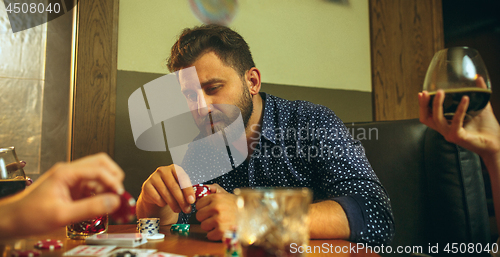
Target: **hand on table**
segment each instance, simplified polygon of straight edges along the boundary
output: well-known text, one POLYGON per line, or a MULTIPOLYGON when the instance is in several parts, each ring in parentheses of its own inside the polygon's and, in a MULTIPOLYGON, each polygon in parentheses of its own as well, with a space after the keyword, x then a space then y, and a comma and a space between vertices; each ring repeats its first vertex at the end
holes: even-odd
POLYGON ((447 141, 454 143, 479 154, 482 158, 500 158, 500 126, 493 113, 492 108, 490 103, 476 116, 470 120, 464 121, 465 114, 469 104, 470 99, 466 96, 463 97, 451 122, 446 119, 443 114, 444 91, 438 90, 434 99, 432 110, 429 106, 430 97, 428 92, 424 91, 419 94, 420 121, 424 124, 437 131, 443 135, 447 141))
MULTIPOLYGON (((9 235, 19 236, 42 233, 79 221, 112 212, 120 206, 120 200, 117 194, 124 191, 123 184, 124 174, 120 167, 104 154, 92 155, 70 163, 60 163, 55 165, 41 176, 34 184, 23 191, 10 197, 5 198, 0 201, 1 210, 6 212, 1 216, 4 223, 0 225, 7 233, 9 226, 15 226, 9 235), (91 191, 96 196, 87 197, 91 191)), ((0 232, 0 237, 4 236, 0 232)))
POLYGON ((210 188, 211 194, 199 199, 196 204, 197 212, 196 216, 197 220, 201 222, 201 228, 207 232, 207 238, 214 241, 221 240, 225 231, 233 228, 236 224, 236 212, 237 214, 236 196, 227 192, 217 184, 208 185, 210 188))
POLYGON ((190 186, 183 189, 182 190, 179 182, 181 179, 183 185, 185 183, 191 185, 189 179, 184 171, 180 166, 172 164, 173 165, 159 167, 143 184, 140 197, 140 200, 149 205, 155 205, 159 207, 169 206, 173 212, 178 213, 182 211, 189 214, 191 211, 191 204, 195 203, 195 198, 193 188, 190 186))

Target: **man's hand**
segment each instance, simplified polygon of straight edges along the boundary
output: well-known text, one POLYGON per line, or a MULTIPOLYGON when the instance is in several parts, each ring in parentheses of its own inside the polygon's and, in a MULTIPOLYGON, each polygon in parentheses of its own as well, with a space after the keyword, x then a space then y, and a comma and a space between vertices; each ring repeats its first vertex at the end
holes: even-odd
POLYGON ((124 192, 123 184, 124 174, 120 167, 104 154, 99 154, 92 156, 86 157, 70 163, 59 163, 46 172, 30 187, 19 193, 0 201, 0 211, 2 219, 0 226, 6 234, 0 233, 0 237, 7 235, 18 236, 43 233, 65 225, 115 211, 120 205, 118 193, 124 192), (96 196, 87 197, 91 191, 96 196), (14 224, 15 228, 11 229, 9 224, 14 224))
POLYGON ((18 170, 19 169, 24 168, 26 164, 26 162, 24 161, 19 161, 21 162, 7 164, 6 167, 8 173, 10 173, 18 170))
POLYGON ((183 212, 187 213, 191 213, 191 204, 195 202, 194 192, 189 179, 184 170, 180 166, 172 164, 174 165, 159 167, 143 184, 141 194, 138 201, 137 210, 138 218, 147 217, 161 216, 154 207, 163 207, 168 206, 175 213, 183 212), (186 188, 181 189, 182 185, 186 188))
POLYGON ((490 102, 477 116, 468 121, 463 121, 469 104, 469 98, 466 96, 463 97, 459 105, 451 123, 444 117, 442 104, 444 100, 444 92, 440 89, 434 98, 432 112, 429 106, 430 97, 428 92, 424 91, 419 94, 420 121, 424 124, 437 131, 443 135, 447 141, 454 143, 479 154, 483 158, 497 158, 500 151, 500 126, 493 113, 490 102))
POLYGON ((230 229, 236 225, 236 212, 237 214, 236 196, 225 191, 223 188, 216 184, 208 185, 212 194, 206 196, 198 200, 196 204, 197 212, 196 216, 197 220, 201 222, 201 228, 207 232, 207 238, 214 241, 221 240, 224 232, 230 229))

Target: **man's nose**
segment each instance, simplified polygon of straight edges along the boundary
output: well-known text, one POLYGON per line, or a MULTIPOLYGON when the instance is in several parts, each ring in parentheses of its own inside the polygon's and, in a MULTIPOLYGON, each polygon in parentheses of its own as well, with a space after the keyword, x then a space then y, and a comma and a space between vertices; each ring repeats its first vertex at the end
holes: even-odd
POLYGON ((206 116, 211 112, 210 103, 207 103, 207 101, 205 98, 204 94, 200 94, 199 93, 197 102, 198 108, 198 114, 202 117, 206 116))

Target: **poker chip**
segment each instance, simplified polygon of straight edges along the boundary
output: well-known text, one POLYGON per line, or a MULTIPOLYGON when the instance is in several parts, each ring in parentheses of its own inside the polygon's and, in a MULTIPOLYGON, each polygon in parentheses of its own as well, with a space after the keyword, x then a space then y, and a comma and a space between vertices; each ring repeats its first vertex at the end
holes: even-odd
POLYGON ((176 232, 178 235, 183 236, 189 236, 190 232, 188 231, 183 231, 181 232, 176 232))
POLYGON ((160 240, 165 238, 165 235, 161 233, 159 233, 155 234, 146 236, 147 239, 152 240, 160 240))
POLYGON ((171 232, 182 236, 189 236, 189 234, 190 224, 173 224, 170 229, 171 232))
POLYGON ((33 257, 40 256, 40 251, 36 250, 16 250, 11 252, 11 257, 33 257))
POLYGON ((131 195, 130 193, 126 192, 125 192, 120 195, 120 199, 121 203, 119 208, 113 213, 109 216, 118 224, 123 224, 128 223, 134 220, 135 219, 136 201, 131 195))
POLYGON ((202 184, 196 184, 198 185, 193 185, 193 189, 195 193, 196 201, 210 194, 211 194, 210 188, 206 185, 202 184))
POLYGON ((237 257, 242 256, 241 253, 241 247, 238 239, 237 230, 236 228, 231 228, 233 229, 227 230, 225 231, 223 235, 222 241, 225 249, 225 256, 237 257))
POLYGON ((61 248, 63 245, 63 244, 60 240, 56 240, 46 239, 47 240, 39 241, 35 244, 35 246, 36 248, 41 249, 47 249, 52 250, 61 248))
POLYGON ((141 234, 152 235, 157 234, 159 233, 160 219, 158 218, 141 218, 140 220, 139 218, 137 229, 141 234))
POLYGON ((173 232, 189 232, 190 226, 190 224, 173 224, 170 229, 173 232))

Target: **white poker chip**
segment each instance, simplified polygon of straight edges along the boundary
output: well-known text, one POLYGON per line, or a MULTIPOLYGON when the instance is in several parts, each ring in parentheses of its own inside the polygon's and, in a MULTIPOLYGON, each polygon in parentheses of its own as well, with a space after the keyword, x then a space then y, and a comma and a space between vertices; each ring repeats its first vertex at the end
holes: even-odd
POLYGON ((165 235, 161 233, 156 233, 158 234, 148 235, 147 234, 146 238, 152 240, 157 240, 164 239, 165 235))

